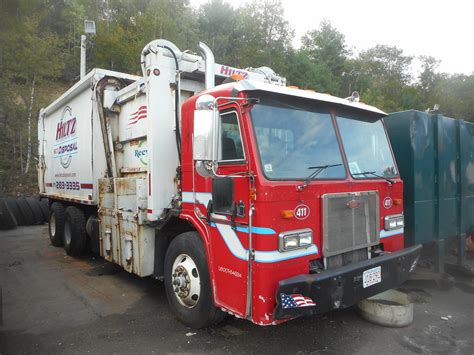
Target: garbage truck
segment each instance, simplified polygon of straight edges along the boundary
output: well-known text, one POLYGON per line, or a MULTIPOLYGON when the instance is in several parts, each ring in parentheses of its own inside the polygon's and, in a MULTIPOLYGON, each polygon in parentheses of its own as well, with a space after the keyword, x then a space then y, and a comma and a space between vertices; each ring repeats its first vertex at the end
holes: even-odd
POLYGON ((64 248, 69 256, 79 256, 90 251, 140 277, 153 277, 164 282, 167 298, 176 317, 188 326, 199 328, 216 323, 228 314, 262 325, 278 324, 300 316, 313 315, 351 306, 361 300, 402 284, 416 266, 420 246, 404 247, 403 186, 383 122, 384 112, 361 102, 356 92, 346 99, 286 85, 286 80, 267 67, 239 69, 215 63, 213 52, 203 43, 198 43, 198 52, 182 51, 170 41, 159 39, 145 45, 140 58, 142 76, 137 76, 95 68, 51 104, 40 111, 38 127, 39 146, 38 177, 40 194, 48 198, 50 205, 49 235, 52 245, 64 248))

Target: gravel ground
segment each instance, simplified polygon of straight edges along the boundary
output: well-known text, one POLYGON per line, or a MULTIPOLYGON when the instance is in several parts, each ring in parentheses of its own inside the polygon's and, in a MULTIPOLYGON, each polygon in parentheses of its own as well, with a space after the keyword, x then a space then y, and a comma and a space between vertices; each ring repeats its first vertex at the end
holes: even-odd
POLYGON ((433 354, 474 354, 474 342, 472 334, 474 327, 474 289, 472 280, 457 280, 456 286, 447 292, 432 288, 421 288, 418 284, 408 283, 402 287, 416 298, 414 324, 405 328, 387 328, 371 324, 361 319, 352 308, 330 313, 319 317, 301 318, 278 326, 260 327, 246 321, 229 317, 219 326, 196 331, 185 327, 175 319, 168 308, 163 285, 158 281, 135 277, 108 263, 91 257, 76 259, 66 256, 63 250, 50 245, 46 226, 35 226, 0 232, 0 286, 2 292, 0 314, 0 354, 7 354, 38 352, 43 353, 216 353, 275 353, 376 354, 385 353, 408 354, 412 353, 433 354))

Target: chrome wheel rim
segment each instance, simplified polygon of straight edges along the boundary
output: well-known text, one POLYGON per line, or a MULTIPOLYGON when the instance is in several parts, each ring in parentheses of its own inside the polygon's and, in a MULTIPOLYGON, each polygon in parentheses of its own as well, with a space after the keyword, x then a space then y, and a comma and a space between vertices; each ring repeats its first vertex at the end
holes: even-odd
POLYGON ((200 275, 194 260, 188 254, 180 254, 175 259, 172 269, 172 286, 174 294, 180 304, 187 308, 192 308, 196 306, 199 301, 201 288, 200 275))
POLYGON ((51 212, 49 224, 50 229, 50 233, 53 238, 55 236, 56 228, 55 214, 51 212))
POLYGON ((64 227, 64 241, 66 245, 69 245, 71 241, 72 238, 71 233, 71 226, 70 222, 66 220, 64 227))

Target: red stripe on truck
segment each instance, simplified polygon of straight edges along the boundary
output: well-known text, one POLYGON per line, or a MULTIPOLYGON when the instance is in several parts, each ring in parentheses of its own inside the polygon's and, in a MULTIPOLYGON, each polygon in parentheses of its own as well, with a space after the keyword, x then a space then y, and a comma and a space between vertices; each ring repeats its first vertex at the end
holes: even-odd
POLYGON ((89 183, 82 183, 80 184, 81 188, 82 189, 93 189, 93 184, 89 183))

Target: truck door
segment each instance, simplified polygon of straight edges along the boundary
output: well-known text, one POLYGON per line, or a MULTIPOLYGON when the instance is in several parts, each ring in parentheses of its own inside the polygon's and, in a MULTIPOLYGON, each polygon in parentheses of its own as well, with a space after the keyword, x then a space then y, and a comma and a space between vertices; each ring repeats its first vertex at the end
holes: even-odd
POLYGON ((218 303, 223 305, 240 315, 245 315, 248 276, 249 214, 249 189, 250 185, 248 173, 248 157, 249 151, 246 146, 244 134, 242 129, 243 125, 242 118, 236 107, 220 111, 218 135, 218 167, 217 171, 219 176, 213 179, 213 202, 211 218, 213 245, 214 272, 216 285, 215 290, 215 296, 218 303))

